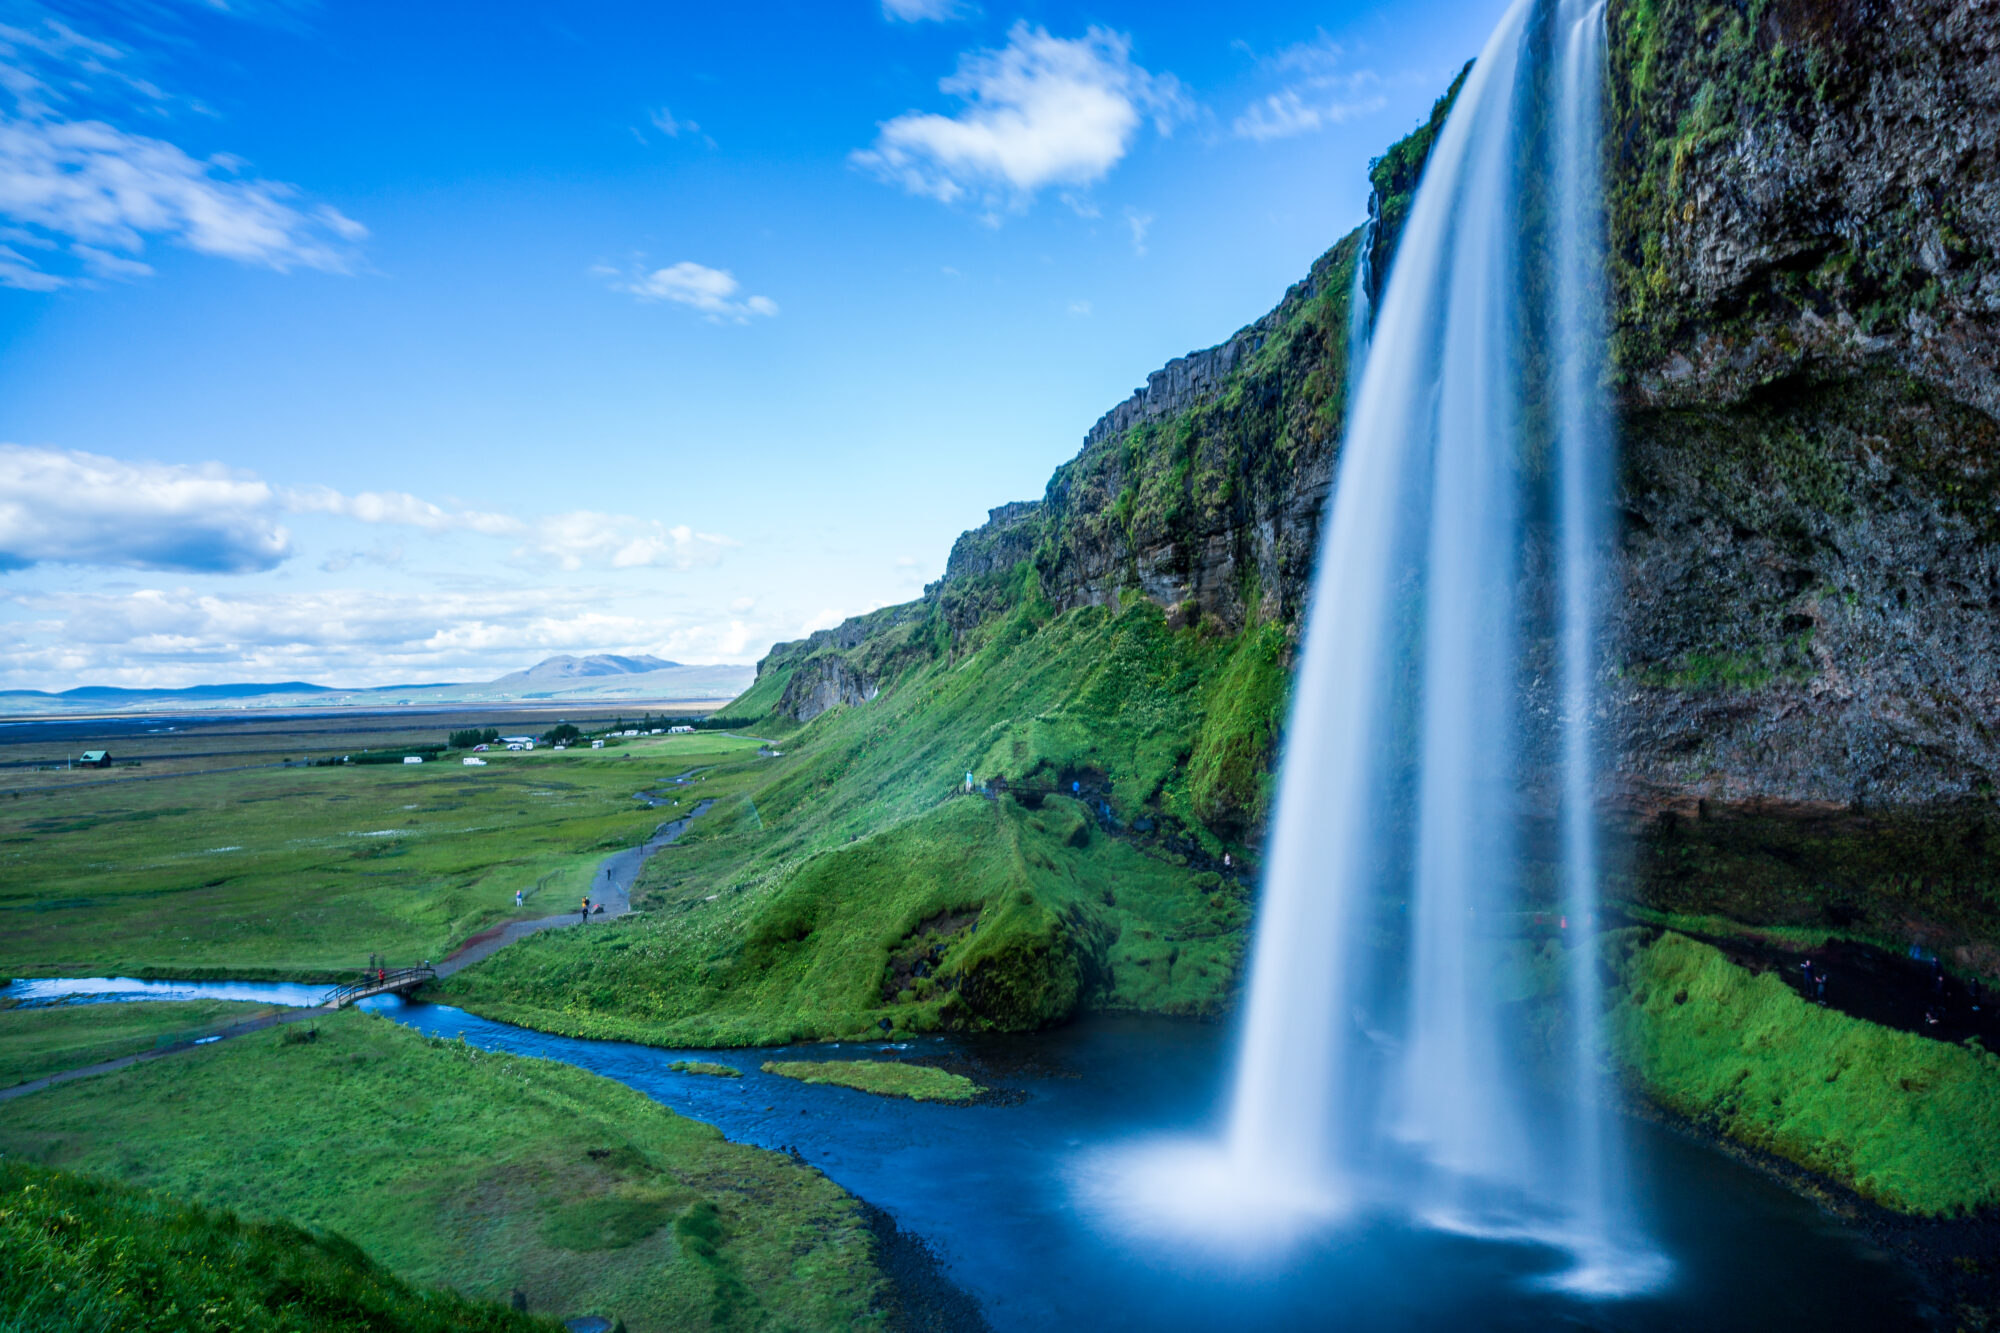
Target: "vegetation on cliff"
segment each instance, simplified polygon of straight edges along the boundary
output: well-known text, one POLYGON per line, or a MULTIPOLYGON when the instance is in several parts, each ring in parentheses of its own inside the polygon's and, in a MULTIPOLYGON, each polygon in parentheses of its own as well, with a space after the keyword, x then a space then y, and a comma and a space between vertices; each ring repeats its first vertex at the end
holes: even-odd
POLYGON ((1850 1187, 1866 1198, 1903 1212, 1949 1214, 1994 1207, 2000 1198, 2000 1053, 1895 1031, 1808 1002, 1771 973, 1753 974, 1708 945, 1675 933, 1635 928, 1615 933, 1606 944, 1622 984, 1612 1019, 1614 1051, 1653 1098, 1681 1114, 1850 1187))
MULTIPOLYGON (((264 1032, 43 1091, 10 1103, 0 1122, 0 1150, 10 1158, 101 1175, 230 1209, 248 1219, 331 1230, 361 1240, 369 1256, 405 1280, 501 1302, 520 1289, 536 1312, 618 1314, 634 1329, 871 1327, 882 1284, 859 1205, 822 1176, 777 1154, 726 1142, 715 1129, 679 1117, 625 1086, 560 1063, 494 1054, 422 1036, 389 1021, 353 1009, 318 1021, 316 1040, 288 1042, 264 1032)), ((76 1010, 34 1010, 60 1023, 76 1010)))
POLYGON ((12 1330, 118 1330, 122 1333, 176 1333, 191 1328, 239 1330, 248 1333, 552 1333, 561 1325, 445 1291, 419 1291, 380 1267, 343 1236, 308 1232, 284 1222, 246 1222, 229 1210, 209 1208, 88 1176, 0 1159, 0 1326, 12 1330))

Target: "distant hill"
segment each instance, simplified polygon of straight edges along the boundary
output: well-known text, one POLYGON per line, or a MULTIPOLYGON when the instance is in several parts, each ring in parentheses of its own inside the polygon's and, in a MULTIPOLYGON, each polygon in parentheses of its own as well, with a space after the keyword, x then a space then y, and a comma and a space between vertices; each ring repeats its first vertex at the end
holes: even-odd
POLYGON ((219 684, 163 689, 137 689, 98 686, 82 687, 56 693, 28 690, 0 690, 0 714, 13 716, 121 710, 168 711, 217 706, 248 709, 289 707, 433 705, 520 702, 692 702, 731 699, 746 689, 755 674, 751 667, 725 664, 682 664, 648 655, 558 655, 489 682, 410 684, 347 690, 305 682, 219 684))

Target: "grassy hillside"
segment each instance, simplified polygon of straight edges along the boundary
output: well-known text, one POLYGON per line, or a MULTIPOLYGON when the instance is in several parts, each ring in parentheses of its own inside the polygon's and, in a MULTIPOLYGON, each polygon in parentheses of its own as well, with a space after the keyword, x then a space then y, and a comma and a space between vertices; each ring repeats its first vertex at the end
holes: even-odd
MULTIPOLYGON (((761 1043, 858 1034, 885 1021, 903 1031, 982 1025, 1019 1030, 1062 1020, 1081 1005, 1191 1014, 1216 1014, 1228 1001, 1243 947, 1247 886, 1221 866, 1244 852, 1201 821, 1203 808, 1262 809, 1270 749, 1283 705, 1282 634, 1264 625, 1233 635, 1171 628, 1151 602, 1054 614, 1029 586, 1016 591, 1011 609, 980 626, 960 653, 915 653, 892 687, 864 706, 834 708, 783 737, 783 758, 716 768, 701 787, 718 805, 688 836, 653 861, 639 899, 648 912, 608 929, 537 937, 449 980, 444 996, 488 1015, 560 1031, 674 1044, 761 1043), (964 794, 965 772, 975 772, 987 795, 964 794)), ((896 630, 910 643, 931 643, 936 622, 916 619, 896 630)))
MULTIPOLYGON (((345 1234, 402 1279, 499 1301, 522 1289, 535 1312, 621 1316, 631 1330, 871 1328, 881 1284, 857 1204, 822 1176, 779 1155, 726 1142, 715 1129, 676 1116, 630 1088, 562 1064, 489 1054, 423 1036, 359 1011, 320 1020, 317 1040, 300 1042, 301 1026, 260 1033, 32 1094, 9 1104, 0 1120, 0 1153, 39 1164, 102 1175, 269 1221, 345 1234)), ((77 1010, 32 1010, 60 1023, 77 1010)))
POLYGON ((358 969, 374 951, 402 960, 438 959, 474 932, 518 915, 541 915, 575 906, 602 856, 645 837, 666 817, 634 801, 632 793, 691 768, 755 752, 755 743, 724 735, 700 734, 633 742, 614 750, 490 754, 488 767, 468 769, 451 760, 415 766, 268 768, 20 795, 0 802, 0 973, 14 976, 104 973, 326 979, 358 969), (512 902, 517 888, 530 896, 523 910, 512 902))
POLYGON ((121 1333, 176 1333, 191 1327, 269 1333, 553 1333, 560 1324, 447 1292, 417 1290, 371 1262, 359 1248, 338 1235, 315 1235, 285 1223, 250 1223, 228 1210, 209 1208, 86 1176, 0 1160, 0 1328, 11 1330, 117 1330, 121 1333))

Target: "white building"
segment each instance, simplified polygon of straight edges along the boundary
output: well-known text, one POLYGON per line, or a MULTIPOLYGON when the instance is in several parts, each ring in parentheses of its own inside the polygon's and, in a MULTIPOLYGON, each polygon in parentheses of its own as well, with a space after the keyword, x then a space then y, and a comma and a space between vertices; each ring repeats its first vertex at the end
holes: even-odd
POLYGON ((487 762, 485 759, 476 757, 467 757, 462 760, 462 764, 466 766, 485 766, 487 762))
POLYGON ((420 756, 405 756, 402 761, 404 765, 411 765, 421 764, 425 761, 420 756))

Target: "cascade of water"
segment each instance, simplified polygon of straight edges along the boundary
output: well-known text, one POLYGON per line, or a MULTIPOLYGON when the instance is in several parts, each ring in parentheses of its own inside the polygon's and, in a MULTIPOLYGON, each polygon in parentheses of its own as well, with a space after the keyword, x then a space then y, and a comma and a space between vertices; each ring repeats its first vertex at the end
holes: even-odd
POLYGON ((1374 276, 1372 256, 1379 223, 1371 205, 1371 213, 1360 235, 1354 266, 1349 303, 1349 328, 1347 348, 1347 383, 1352 384, 1358 380, 1364 366, 1373 325, 1374 276))
POLYGON ((1226 1153, 1239 1189, 1312 1207, 1386 1195, 1441 1223, 1559 1240, 1579 1256, 1573 1285, 1604 1293, 1651 1279, 1621 1200, 1616 1138, 1600 1092, 1595 709, 1613 438, 1602 386, 1605 294, 1599 126, 1604 0, 1514 0, 1470 72, 1432 150, 1368 336, 1358 307, 1350 363, 1360 367, 1322 545, 1281 774, 1249 981, 1226 1153), (1516 997, 1532 991, 1520 925, 1540 883, 1526 846, 1532 792, 1555 789, 1558 802, 1560 911, 1567 923, 1562 1005, 1570 1037, 1552 1081, 1524 1073, 1534 1044, 1516 997), (1539 641, 1553 638, 1560 708, 1524 709, 1539 641), (1553 519, 1550 559, 1532 559, 1553 519))

